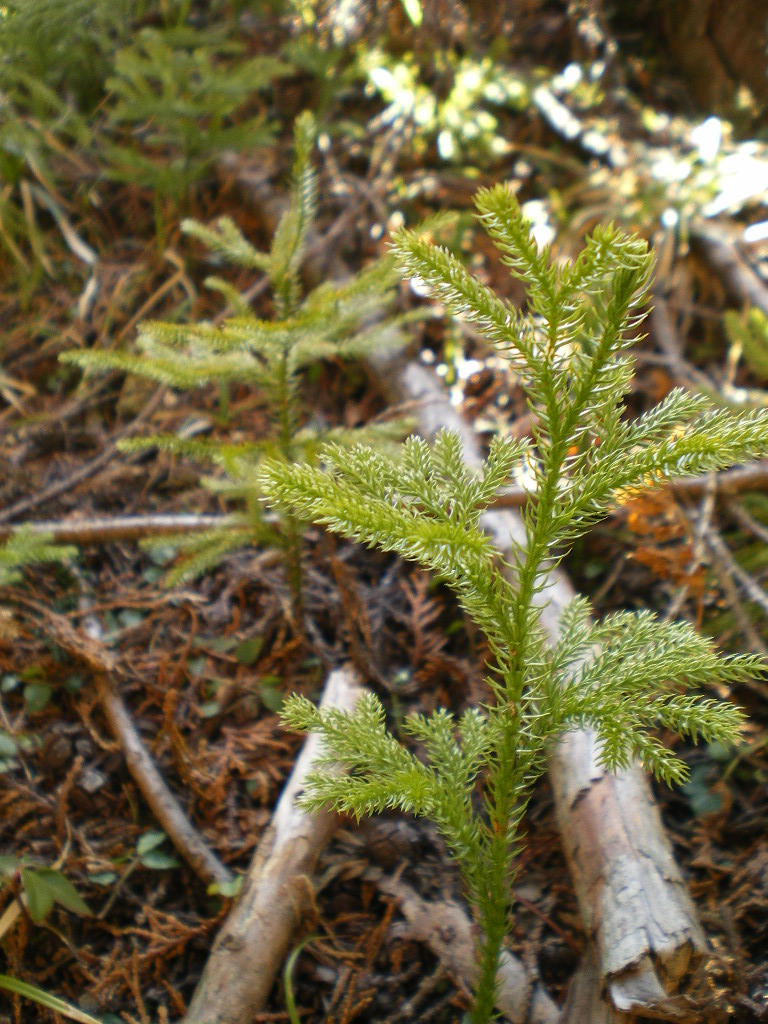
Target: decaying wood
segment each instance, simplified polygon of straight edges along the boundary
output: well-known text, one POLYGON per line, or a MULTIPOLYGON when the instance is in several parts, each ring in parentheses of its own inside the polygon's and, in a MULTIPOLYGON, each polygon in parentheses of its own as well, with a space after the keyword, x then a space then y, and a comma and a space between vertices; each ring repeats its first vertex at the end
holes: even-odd
MULTIPOLYGON (((410 886, 398 879, 384 875, 379 869, 371 869, 366 875, 374 880, 381 891, 395 899, 406 922, 401 926, 394 926, 397 932, 427 945, 460 984, 468 990, 473 989, 478 977, 477 942, 472 923, 464 908, 454 901, 425 901, 410 886)), ((553 1000, 520 960, 505 949, 501 956, 497 978, 496 1007, 511 1024, 559 1024, 560 1012, 553 1000)))
POLYGON ((605 985, 614 1008, 627 1012, 652 1010, 656 1018, 674 1020, 679 1016, 675 993, 703 952, 706 943, 687 890, 675 862, 645 775, 639 768, 608 775, 597 765, 595 737, 589 732, 568 734, 558 745, 549 766, 555 797, 556 811, 587 934, 594 939, 599 955, 601 988, 605 985))
MULTIPOLYGON (((339 819, 332 811, 309 814, 296 806, 307 774, 312 767, 320 744, 319 736, 311 735, 306 741, 278 803, 271 822, 261 840, 245 879, 242 892, 217 937, 183 1024, 250 1024, 256 1012, 264 1007, 275 978, 283 963, 296 928, 314 900, 314 888, 310 877, 319 855, 331 836, 339 819)), ((329 674, 320 706, 351 710, 362 692, 357 676, 350 667, 344 667, 329 674)))
MULTIPOLYGON (((594 945, 590 945, 569 986, 567 998, 562 1010, 561 1024, 632 1024, 639 1018, 632 1013, 618 1009, 602 997, 602 974, 594 945)), ((702 991, 695 995, 680 994, 670 995, 655 991, 644 993, 641 1001, 644 1005, 653 1007, 653 1012, 643 1011, 642 1020, 651 1018, 672 1021, 676 1024, 699 1024, 704 1020, 714 1020, 720 1017, 707 1015, 711 996, 702 985, 702 991)), ((646 969, 645 964, 640 964, 634 976, 632 972, 627 972, 625 992, 642 982, 653 984, 654 973, 646 969)), ((638 1002, 636 991, 633 995, 633 1002, 638 1002)))
MULTIPOLYGON (((607 992, 616 1008, 641 1010, 663 1019, 675 1019, 669 1000, 684 976, 702 955, 706 944, 695 911, 665 835, 646 778, 640 767, 612 776, 597 765, 595 736, 587 731, 570 732, 559 745, 549 764, 559 823, 573 876, 587 935, 595 944, 600 970, 594 983, 607 992)), ((420 364, 379 360, 373 364, 395 400, 417 400, 420 432, 432 437, 441 427, 459 432, 468 464, 480 466, 482 456, 474 433, 450 404, 435 373, 420 364)), ((538 598, 543 603, 542 623, 553 643, 557 636, 562 611, 575 593, 563 571, 554 571, 551 584, 538 598)), ((491 509, 480 520, 503 551, 526 540, 522 521, 513 510, 491 509)))
POLYGON ((630 1024, 630 1015, 616 1009, 602 997, 602 976, 594 945, 590 944, 580 964, 569 985, 567 998, 562 1010, 561 1024, 630 1024))

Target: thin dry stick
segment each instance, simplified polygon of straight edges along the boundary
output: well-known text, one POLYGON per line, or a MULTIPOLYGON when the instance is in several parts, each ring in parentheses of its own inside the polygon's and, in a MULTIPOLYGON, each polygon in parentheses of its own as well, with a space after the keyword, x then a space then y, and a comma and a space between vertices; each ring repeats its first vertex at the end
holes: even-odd
POLYGON ((649 319, 653 336, 664 354, 666 362, 680 382, 700 388, 704 393, 711 394, 717 392, 717 387, 708 376, 685 359, 678 329, 670 311, 669 303, 658 287, 653 293, 649 319))
POLYGON ((231 883, 233 877, 190 822, 151 758, 125 705, 110 681, 118 675, 116 659, 95 636, 75 629, 66 618, 51 611, 43 605, 17 595, 16 600, 36 612, 46 631, 57 644, 92 671, 96 684, 99 701, 111 731, 120 746, 129 771, 150 808, 176 849, 206 885, 231 883))
MULTIPOLYGON (((674 480, 664 485, 664 489, 681 498, 700 498, 706 496, 711 485, 710 480, 714 478, 716 495, 734 495, 753 490, 763 490, 768 488, 768 460, 761 460, 749 465, 715 473, 674 480)), ((504 491, 493 500, 492 507, 499 508, 522 508, 530 498, 530 493, 520 488, 511 488, 504 491)), ((624 506, 619 506, 613 511, 613 515, 621 515, 624 511, 624 506)))
MULTIPOLYGON (((718 584, 723 592, 729 607, 750 648, 768 658, 768 648, 753 625, 744 606, 738 589, 731 575, 729 563, 723 560, 710 546, 709 552, 712 563, 716 571, 718 584)), ((746 685, 761 689, 761 683, 747 683, 746 685)))
MULTIPOLYGON (((71 543, 83 546, 126 541, 134 541, 150 537, 183 535, 223 527, 232 517, 218 514, 171 514, 100 517, 42 521, 22 524, 34 532, 50 534, 54 543, 71 543)), ((733 496, 746 491, 768 489, 768 459, 747 466, 721 472, 673 481, 666 486, 675 495, 686 498, 700 498, 707 494, 714 476, 716 496, 733 496)), ((530 498, 530 493, 521 488, 509 488, 496 497, 492 503, 493 508, 522 508, 530 498)), ((0 544, 21 528, 21 524, 0 526, 0 544)), ((619 506, 614 511, 614 516, 624 514, 625 506, 619 506)))
POLYGON ((691 239, 717 274, 718 278, 723 280, 730 296, 741 304, 747 303, 756 306, 768 316, 768 287, 740 254, 733 235, 724 229, 711 222, 695 221, 691 226, 691 239))
POLYGON ((733 557, 728 547, 716 531, 710 531, 705 539, 712 553, 717 556, 720 563, 724 566, 729 574, 740 586, 748 599, 758 605, 764 613, 768 614, 768 593, 756 583, 752 576, 741 567, 733 557))
MULTIPOLYGON (((715 510, 717 485, 716 474, 712 473, 708 475, 707 486, 695 524, 692 528, 694 540, 690 564, 686 572, 689 581, 704 562, 705 557, 706 537, 711 528, 715 510)), ((732 345, 729 350, 726 366, 726 374, 722 387, 727 388, 732 386, 738 366, 740 352, 732 345)), ((687 580, 672 602, 665 617, 670 620, 676 617, 687 596, 689 587, 687 580)))
POLYGON ((97 673, 95 677, 100 704, 112 732, 119 743, 128 769, 157 820, 179 853, 187 862, 204 884, 226 885, 232 882, 234 876, 219 859, 191 823, 177 800, 168 787, 147 750, 124 703, 112 686, 106 674, 97 673))
POLYGON ((768 528, 758 521, 745 510, 741 505, 734 501, 728 501, 726 505, 728 513, 742 528, 767 545, 768 545, 768 528))

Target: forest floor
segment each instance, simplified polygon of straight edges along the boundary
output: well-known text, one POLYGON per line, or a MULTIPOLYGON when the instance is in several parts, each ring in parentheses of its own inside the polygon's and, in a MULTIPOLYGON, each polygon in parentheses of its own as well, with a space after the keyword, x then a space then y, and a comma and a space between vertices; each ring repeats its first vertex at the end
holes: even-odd
MULTIPOLYGON (((329 668, 348 660, 384 701, 393 720, 441 706, 457 712, 483 699, 487 651, 449 592, 393 556, 363 551, 312 528, 304 539, 305 623, 295 623, 282 564, 270 550, 242 549, 197 581, 168 589, 163 576, 176 551, 96 536, 69 565, 27 567, 23 583, 0 590, 0 851, 5 855, 64 871, 91 909, 90 917, 57 909, 38 925, 24 913, 3 938, 5 973, 62 996, 108 1023, 176 1020, 183 1015, 231 900, 211 893, 158 830, 103 714, 92 640, 109 651, 112 680, 165 781, 195 827, 231 872, 245 872, 293 765, 303 738, 285 732, 276 713, 284 696, 294 691, 318 698, 329 668)), ((65 350, 132 345, 139 320, 168 318, 186 302, 190 319, 213 318, 222 306, 201 284, 209 269, 197 245, 180 234, 181 213, 206 222, 230 214, 253 243, 266 250, 291 163, 291 119, 312 101, 315 85, 308 72, 297 72, 280 83, 281 136, 257 157, 230 154, 187 197, 184 210, 158 206, 148 189, 99 182, 100 206, 72 221, 97 258, 83 268, 53 221, 41 220, 49 270, 25 296, 18 287, 0 289, 0 524, 94 522, 95 534, 115 516, 224 513, 228 504, 202 485, 199 464, 165 452, 122 453, 114 447, 119 437, 188 428, 237 440, 265 433, 263 404, 247 385, 234 389, 224 425, 215 388, 184 394, 122 374, 86 375, 57 361, 65 350)), ((616 86, 582 120, 602 124, 609 151, 629 153, 626 164, 592 153, 583 139, 565 140, 535 107, 509 117, 503 126, 513 154, 471 174, 440 161, 433 139, 419 152, 404 134, 377 172, 370 159, 380 141, 376 104, 360 95, 339 99, 334 124, 346 118, 357 130, 335 131, 317 155, 320 178, 319 244, 305 269, 309 282, 362 266, 385 249, 387 227, 396 211, 412 223, 440 209, 461 212, 474 270, 500 294, 518 303, 521 295, 468 215, 476 186, 507 178, 525 199, 548 198, 556 250, 573 256, 586 229, 613 216, 651 237, 660 251, 656 298, 669 320, 652 319, 638 349, 630 414, 637 414, 679 384, 700 386, 727 401, 766 399, 758 367, 736 357, 721 328, 724 309, 741 309, 737 282, 717 264, 704 230, 663 231, 659 218, 667 199, 646 170, 656 158, 682 159, 707 111, 666 114, 667 104, 686 90, 684 74, 675 68, 653 82, 621 43, 613 68, 625 78, 623 106, 616 86), (639 106, 668 119, 649 144, 640 127, 639 106)), ((304 1024, 459 1020, 469 1006, 467 994, 425 944, 414 936, 370 867, 407 882, 425 899, 461 899, 461 881, 433 827, 392 814, 359 825, 344 819, 319 858, 313 907, 295 937, 296 948, 307 937, 289 983, 304 1024)), ((644 607, 689 618, 729 650, 766 649, 766 475, 755 474, 751 490, 694 497, 668 490, 625 506, 572 551, 563 567, 599 612, 644 607)), ((684 790, 655 789, 660 811, 710 944, 706 1020, 756 1024, 768 1017, 768 690, 757 682, 729 694, 749 714, 742 744, 735 751, 681 747, 692 776, 684 790)), ((510 944, 561 1004, 584 947, 579 913, 547 785, 542 784, 529 807, 510 944)), ((503 361, 472 334, 438 316, 415 328, 409 357, 439 372, 453 402, 485 442, 494 430, 525 432, 529 425, 519 389, 503 361)), ((307 419, 353 427, 380 417, 387 405, 375 373, 361 364, 320 362, 302 385, 307 419)), ((531 5, 514 50, 553 73, 584 57, 584 35, 559 5, 531 5)), ((731 254, 765 300, 768 294, 766 251, 738 243, 740 231, 766 200, 760 194, 735 215, 725 208, 716 220, 731 254)), ((0 993, 0 1022, 60 1019, 26 1001, 0 993)), ((289 1020, 284 980, 278 980, 259 1022, 289 1020)), ((236 271, 229 280, 243 292, 255 283, 252 271, 236 271)), ((264 292, 253 300, 257 315, 270 315, 270 297, 264 292)), ((705 204, 691 184, 691 221, 705 204)))

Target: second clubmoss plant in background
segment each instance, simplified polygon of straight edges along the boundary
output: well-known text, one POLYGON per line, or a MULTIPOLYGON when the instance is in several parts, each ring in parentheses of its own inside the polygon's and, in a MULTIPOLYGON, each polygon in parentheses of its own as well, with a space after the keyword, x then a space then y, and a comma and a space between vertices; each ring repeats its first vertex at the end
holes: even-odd
POLYGON ((228 553, 249 544, 282 546, 297 615, 303 605, 300 554, 303 529, 295 516, 277 506, 278 521, 265 517, 258 468, 265 454, 290 463, 297 459, 313 460, 322 440, 333 440, 345 447, 367 436, 369 443, 384 444, 403 437, 403 422, 391 422, 359 429, 313 427, 307 421, 300 393, 303 371, 324 359, 357 357, 369 352, 400 347, 408 341, 403 325, 416 317, 393 313, 397 273, 391 257, 378 262, 343 283, 325 282, 304 296, 300 272, 317 205, 317 180, 311 159, 317 130, 312 114, 304 113, 295 121, 295 153, 290 204, 277 226, 269 252, 260 252, 246 239, 231 219, 222 217, 213 227, 186 220, 183 229, 205 243, 220 259, 267 274, 272 288, 275 319, 258 319, 236 289, 219 278, 209 278, 206 283, 223 294, 234 313, 220 324, 148 322, 139 325, 138 350, 69 352, 62 359, 93 371, 121 370, 187 391, 213 384, 219 385, 220 418, 227 420, 229 388, 241 383, 258 389, 265 402, 271 427, 267 437, 231 444, 217 439, 186 439, 174 434, 156 434, 120 443, 121 449, 130 451, 154 447, 207 461, 222 472, 204 481, 212 490, 242 505, 242 509, 220 527, 182 541, 186 556, 169 576, 170 584, 186 580, 211 569, 228 553))
POLYGON ((432 445, 412 436, 395 459, 362 445, 346 451, 332 444, 320 452, 325 468, 268 459, 260 469, 265 492, 301 517, 369 546, 394 551, 432 571, 454 589, 464 609, 484 631, 495 660, 488 678, 489 702, 455 719, 444 709, 406 719, 405 731, 420 742, 425 757, 419 759, 386 728, 384 708, 376 696, 363 697, 354 712, 319 710, 307 699, 294 694, 283 709, 287 727, 321 734, 326 754, 308 784, 304 804, 313 809, 328 805, 357 817, 395 808, 429 818, 437 825, 459 866, 482 931, 479 977, 471 1019, 476 1024, 492 1019, 498 960, 511 920, 511 890, 525 809, 552 742, 565 731, 588 725, 599 734, 601 763, 608 769, 622 768, 638 757, 656 777, 672 783, 686 778, 686 765, 656 738, 659 728, 694 739, 732 743, 738 735, 743 716, 737 707, 698 696, 697 686, 736 682, 764 673, 763 661, 752 655, 722 656, 686 622, 666 622, 647 611, 616 613, 594 623, 587 599, 578 596, 564 612, 558 644, 549 647, 540 619, 552 568, 574 542, 628 493, 641 492, 675 477, 703 473, 768 453, 768 410, 744 413, 710 409, 706 398, 677 389, 636 421, 626 421, 624 403, 634 371, 627 354, 642 318, 652 261, 645 243, 610 226, 596 229, 572 265, 551 265, 548 250, 538 250, 512 192, 500 185, 477 195, 479 216, 512 273, 528 286, 528 314, 510 307, 445 250, 406 230, 394 236, 394 253, 406 275, 420 278, 451 313, 472 321, 510 361, 523 383, 533 416, 532 440, 495 439, 479 475, 465 467, 458 436, 443 431, 432 445), (478 524, 482 512, 523 462, 534 469, 535 490, 523 514, 526 542, 515 547, 510 567, 478 524))

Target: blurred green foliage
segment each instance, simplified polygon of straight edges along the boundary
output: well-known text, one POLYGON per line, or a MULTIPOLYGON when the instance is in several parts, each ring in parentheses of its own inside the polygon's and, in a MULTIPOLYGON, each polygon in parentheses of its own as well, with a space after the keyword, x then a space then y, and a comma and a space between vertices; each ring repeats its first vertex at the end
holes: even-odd
POLYGON ((114 180, 139 185, 179 201, 193 185, 202 180, 227 148, 243 154, 273 141, 278 125, 269 119, 258 96, 292 69, 282 60, 269 56, 245 57, 245 45, 231 38, 231 26, 198 30, 188 27, 142 30, 134 42, 115 53, 113 73, 105 84, 111 95, 110 122, 114 128, 128 130, 129 138, 124 142, 104 144, 103 151, 109 164, 108 175, 114 180))

